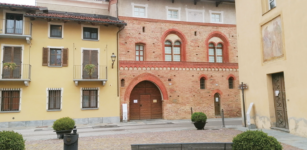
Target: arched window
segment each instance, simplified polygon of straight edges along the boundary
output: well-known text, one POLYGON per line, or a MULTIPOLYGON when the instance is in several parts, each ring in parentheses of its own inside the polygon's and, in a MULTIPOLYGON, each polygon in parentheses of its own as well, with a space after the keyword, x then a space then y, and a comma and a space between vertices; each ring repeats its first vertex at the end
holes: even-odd
POLYGON ((233 77, 231 77, 228 79, 229 85, 229 89, 233 89, 234 88, 233 81, 234 81, 233 77))
POLYGON ((136 44, 135 50, 136 52, 136 61, 144 61, 144 45, 142 44, 136 44))
POLYGON ((172 42, 168 40, 166 41, 165 42, 165 61, 181 61, 181 42, 179 41, 174 42, 174 45, 172 45, 172 42))
POLYGON ((216 63, 222 63, 223 61, 223 46, 220 42, 215 48, 215 45, 212 43, 210 43, 209 46, 209 62, 216 63))
POLYGON ((205 89, 205 78, 203 76, 200 80, 200 89, 205 89))
POLYGON ((125 85, 125 80, 123 79, 121 79, 121 87, 124 87, 125 85))

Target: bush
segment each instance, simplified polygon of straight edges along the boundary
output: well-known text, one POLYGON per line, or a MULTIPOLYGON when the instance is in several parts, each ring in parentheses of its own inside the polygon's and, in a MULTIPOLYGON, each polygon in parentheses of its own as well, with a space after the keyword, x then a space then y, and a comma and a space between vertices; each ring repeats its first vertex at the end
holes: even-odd
POLYGON ((201 122, 206 123, 207 118, 206 114, 205 114, 201 112, 197 112, 193 113, 191 118, 192 122, 201 122))
POLYGON ((69 117, 62 117, 64 118, 57 119, 53 124, 53 126, 52 126, 55 131, 66 130, 71 130, 73 129, 75 125, 75 121, 69 117))
POLYGON ((25 150, 25 141, 22 136, 22 135, 16 132, 12 131, 0 131, 0 150, 25 150))
POLYGON ((233 138, 233 144, 232 148, 235 150, 282 150, 282 146, 274 137, 270 136, 263 132, 258 130, 254 131, 247 131, 237 135, 237 136, 233 138))

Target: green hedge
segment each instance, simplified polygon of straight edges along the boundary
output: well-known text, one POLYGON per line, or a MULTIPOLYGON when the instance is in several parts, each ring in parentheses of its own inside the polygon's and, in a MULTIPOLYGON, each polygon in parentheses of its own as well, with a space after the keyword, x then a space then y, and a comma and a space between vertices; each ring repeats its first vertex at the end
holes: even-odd
POLYGON ((22 135, 16 132, 12 131, 0 131, 0 150, 25 150, 25 140, 24 140, 22 135))
POLYGON ((61 118, 57 120, 53 123, 53 126, 52 126, 55 131, 68 130, 69 130, 73 129, 75 125, 75 121, 69 117, 64 117, 62 118, 61 118))
POLYGON ((202 122, 206 123, 207 118, 206 114, 205 114, 201 112, 196 112, 192 114, 191 121, 194 122, 202 122))
POLYGON ((262 131, 257 130, 255 131, 249 131, 249 130, 247 131, 242 133, 233 138, 233 147, 232 145, 233 150, 282 150, 282 145, 273 137, 268 135, 262 131))

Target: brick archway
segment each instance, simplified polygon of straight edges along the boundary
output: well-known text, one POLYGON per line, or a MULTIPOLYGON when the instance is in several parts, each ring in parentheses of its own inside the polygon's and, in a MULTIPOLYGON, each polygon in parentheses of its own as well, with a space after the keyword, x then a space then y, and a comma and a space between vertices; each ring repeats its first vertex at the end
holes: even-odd
POLYGON ((163 100, 168 100, 168 96, 166 88, 161 80, 157 77, 149 73, 144 73, 134 78, 130 83, 126 89, 125 94, 124 100, 125 102, 129 102, 130 95, 134 87, 139 83, 143 81, 150 81, 156 85, 159 89, 161 93, 162 99, 163 100))
MULTIPOLYGON (((223 43, 223 61, 224 63, 228 63, 229 61, 229 41, 227 37, 222 32, 218 31, 214 31, 210 33, 206 39, 205 42, 207 52, 208 54, 209 52, 209 40, 214 37, 216 37, 220 38, 223 42, 222 45, 223 43)), ((209 63, 209 55, 207 54, 207 58, 206 58, 209 63)), ((214 43, 217 44, 219 43, 214 43)))
POLYGON ((181 40, 182 45, 181 46, 181 61, 186 61, 186 48, 187 40, 184 34, 180 31, 178 29, 172 28, 173 29, 168 29, 168 30, 164 32, 161 38, 162 48, 162 60, 165 61, 165 56, 164 58, 165 52, 164 50, 166 37, 170 34, 174 34, 178 36, 181 40))
POLYGON ((230 76, 231 77, 234 79, 232 80, 236 80, 235 76, 233 74, 229 74, 226 79, 229 80, 230 76))

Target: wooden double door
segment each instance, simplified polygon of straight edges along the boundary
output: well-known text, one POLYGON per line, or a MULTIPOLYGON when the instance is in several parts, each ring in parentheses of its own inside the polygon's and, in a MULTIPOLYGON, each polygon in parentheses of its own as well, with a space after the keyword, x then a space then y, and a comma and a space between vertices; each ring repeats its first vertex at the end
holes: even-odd
POLYGON ((160 92, 156 85, 151 82, 147 81, 143 81, 141 82, 135 86, 131 93, 130 98, 129 108, 130 116, 130 120, 151 119, 162 119, 162 101, 160 92))
POLYGON ((286 99, 286 95, 284 79, 284 74, 282 73, 272 74, 273 89, 275 110, 276 122, 276 127, 289 129, 288 123, 287 108, 286 99))

